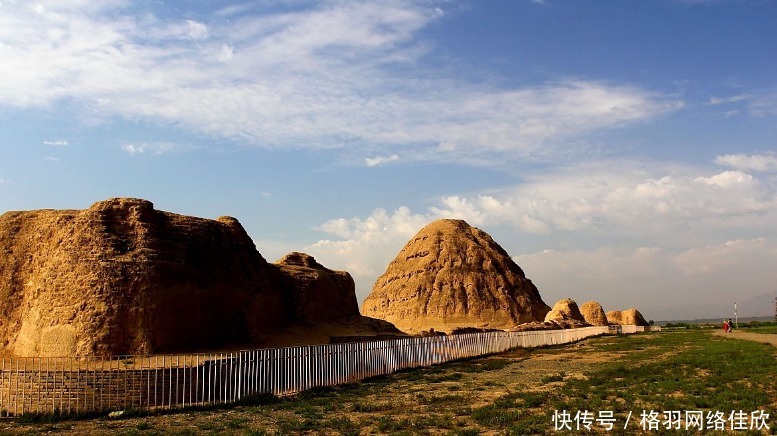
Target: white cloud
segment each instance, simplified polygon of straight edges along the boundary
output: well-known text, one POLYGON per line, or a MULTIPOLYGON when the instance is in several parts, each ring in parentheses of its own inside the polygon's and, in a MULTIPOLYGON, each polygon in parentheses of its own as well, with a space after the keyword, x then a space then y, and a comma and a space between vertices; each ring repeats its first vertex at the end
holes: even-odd
POLYGON ((216 56, 219 61, 224 62, 228 62, 232 60, 234 56, 234 49, 231 45, 224 43, 221 47, 217 55, 216 56))
POLYGON ((715 157, 715 163, 722 166, 727 166, 737 170, 746 171, 769 172, 777 171, 777 154, 772 153, 758 155, 736 154, 729 154, 715 157))
POLYGON ((777 89, 773 88, 768 88, 755 91, 751 91, 728 97, 712 97, 708 100, 707 104, 714 106, 721 105, 725 105, 739 107, 736 109, 723 112, 726 117, 740 113, 744 110, 753 116, 762 118, 767 117, 773 117, 777 116, 777 89))
POLYGON ((515 256, 515 260, 539 288, 544 299, 551 304, 558 299, 570 297, 579 301, 596 300, 603 304, 605 310, 619 310, 637 306, 648 317, 659 319, 699 316, 693 309, 707 305, 724 306, 770 290, 763 286, 777 281, 777 272, 773 267, 777 259, 777 244, 773 241, 762 238, 748 240, 730 240, 717 244, 694 246, 680 250, 652 247, 629 247, 607 246, 591 250, 545 250, 537 253, 515 256), (683 309, 672 310, 678 306, 688 306, 683 309))
POLYGON ((199 40, 208 38, 208 29, 206 25, 202 23, 192 20, 186 20, 188 28, 187 36, 191 39, 195 40, 199 40))
POLYGON ((50 156, 46 156, 45 158, 44 156, 44 160, 54 162, 59 162, 60 160, 59 158, 50 156))
POLYGON ((382 209, 376 210, 366 218, 336 219, 324 222, 319 229, 339 238, 320 240, 304 249, 323 264, 331 268, 348 270, 353 276, 356 284, 359 301, 370 292, 374 280, 378 277, 408 239, 429 222, 429 216, 411 213, 407 207, 400 207, 390 214, 382 209))
POLYGON ((398 161, 400 157, 395 154, 390 156, 380 156, 372 158, 365 158, 365 162, 368 167, 380 166, 386 163, 398 161))
POLYGON ((230 21, 203 22, 192 19, 163 19, 145 11, 130 10, 137 5, 117 1, 98 5, 83 1, 61 2, 44 0, 42 14, 35 13, 27 3, 10 4, 0 16, 0 105, 27 108, 77 102, 73 107, 85 108, 81 116, 167 122, 208 134, 269 147, 353 147, 370 157, 380 145, 381 152, 412 159, 472 162, 555 155, 554 150, 569 149, 568 138, 645 120, 678 108, 679 103, 636 87, 592 81, 559 81, 530 87, 509 89, 470 83, 418 68, 416 77, 397 77, 395 67, 417 63, 430 53, 429 43, 419 39, 419 31, 444 16, 435 2, 404 0, 379 3, 333 3, 292 11, 236 16, 230 21))
MULTIPOLYGON (((543 176, 534 176, 521 185, 472 196, 452 195, 446 196, 419 214, 403 206, 390 215, 384 210, 376 210, 366 218, 334 219, 322 224, 319 229, 335 237, 318 242, 306 248, 325 264, 352 272, 359 286, 361 298, 365 297, 377 277, 406 241, 424 225, 438 218, 459 218, 486 230, 507 227, 516 241, 503 241, 508 252, 517 255, 529 249, 523 241, 536 234, 534 246, 555 247, 538 258, 551 260, 557 250, 567 261, 570 269, 591 262, 601 262, 589 267, 597 272, 590 280, 591 286, 608 276, 612 277, 613 287, 624 286, 622 269, 635 277, 666 273, 668 267, 675 276, 691 267, 700 256, 683 252, 692 248, 718 243, 729 235, 748 234, 777 239, 774 223, 777 219, 777 185, 773 179, 761 178, 739 171, 712 172, 698 168, 671 166, 655 162, 618 161, 583 165, 543 176), (586 245, 607 248, 590 258, 586 245), (678 255, 671 265, 662 258, 678 255)), ((566 274, 560 264, 548 261, 548 273, 566 274)), ((676 286, 660 278, 648 282, 676 286)))
POLYGON ((774 265, 774 260, 777 255, 777 248, 763 237, 750 240, 739 240, 727 241, 721 244, 708 245, 703 247, 688 249, 671 258, 677 266, 684 274, 692 276, 705 275, 718 275, 723 271, 732 271, 739 269, 741 276, 752 270, 755 265, 774 265))
POLYGON ((46 145, 59 146, 65 146, 69 145, 68 141, 64 140, 46 140, 42 143, 46 145))
POLYGON ((713 105, 718 105, 738 102, 749 99, 747 95, 742 94, 734 96, 728 97, 712 97, 708 100, 708 104, 713 105))
POLYGON ((181 150, 186 147, 179 144, 164 142, 157 142, 155 143, 126 143, 121 145, 121 148, 126 152, 133 155, 148 153, 158 155, 173 151, 181 150))

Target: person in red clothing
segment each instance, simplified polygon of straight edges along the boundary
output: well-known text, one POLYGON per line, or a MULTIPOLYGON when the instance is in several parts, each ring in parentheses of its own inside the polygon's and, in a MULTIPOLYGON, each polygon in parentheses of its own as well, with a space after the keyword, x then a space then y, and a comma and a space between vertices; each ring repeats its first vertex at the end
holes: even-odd
POLYGON ((728 333, 730 328, 730 324, 729 324, 728 320, 724 319, 723 324, 723 331, 726 333, 728 333))

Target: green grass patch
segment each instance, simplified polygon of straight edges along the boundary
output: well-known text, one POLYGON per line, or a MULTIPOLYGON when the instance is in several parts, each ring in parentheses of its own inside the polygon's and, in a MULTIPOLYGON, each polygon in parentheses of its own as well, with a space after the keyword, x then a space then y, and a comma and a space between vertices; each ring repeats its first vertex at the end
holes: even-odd
POLYGON ((428 395, 429 394, 417 394, 416 398, 419 404, 431 405, 436 406, 445 406, 449 405, 462 404, 468 400, 464 395, 458 394, 428 395))
POLYGON ((777 393, 777 361, 772 347, 754 342, 719 338, 703 332, 689 331, 661 335, 654 339, 647 340, 638 336, 627 341, 636 347, 649 345, 669 355, 655 356, 651 359, 639 359, 644 354, 640 352, 627 355, 618 363, 608 365, 589 375, 589 380, 569 380, 564 387, 565 399, 590 405, 621 411, 634 410, 634 407, 661 410, 719 410, 723 411, 742 410, 752 411, 768 406, 777 393), (613 401, 618 397, 615 392, 625 401, 613 401))
POLYGON ((777 334, 777 325, 773 326, 767 326, 751 327, 742 329, 742 327, 739 328, 743 330, 742 331, 755 333, 768 334, 777 334))
POLYGON ((442 374, 438 376, 433 376, 428 378, 428 383, 437 383, 449 381, 458 381, 463 378, 463 374, 459 372, 455 372, 448 374, 442 374))
POLYGON ((339 417, 326 420, 321 423, 322 427, 333 430, 342 435, 358 435, 360 432, 360 426, 346 417, 339 417))
POLYGON ((473 420, 479 424, 491 427, 498 427, 502 428, 518 421, 520 417, 520 413, 518 410, 510 409, 505 409, 494 404, 481 407, 473 410, 471 416, 473 420))
POLYGON ((224 426, 228 429, 232 430, 243 429, 249 421, 249 419, 245 417, 236 417, 228 419, 224 422, 224 426))
POLYGON ((562 372, 555 374, 551 375, 543 376, 541 380, 543 384, 545 384, 553 382, 559 382, 564 380, 565 375, 566 374, 562 372))
POLYGON ((490 356, 484 358, 461 361, 453 364, 452 365, 455 371, 459 371, 465 373, 479 373, 491 371, 500 370, 516 362, 515 361, 508 359, 490 356))
POLYGON ((394 407, 391 403, 385 402, 368 402, 363 400, 352 404, 350 407, 350 411, 358 413, 372 413, 390 410, 394 407))

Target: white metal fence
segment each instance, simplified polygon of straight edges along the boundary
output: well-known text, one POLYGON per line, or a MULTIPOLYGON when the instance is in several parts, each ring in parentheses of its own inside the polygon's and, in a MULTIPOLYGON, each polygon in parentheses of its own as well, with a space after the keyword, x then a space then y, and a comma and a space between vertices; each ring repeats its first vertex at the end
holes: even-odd
POLYGON ((476 333, 446 336, 418 337, 374 341, 204 354, 148 356, 33 358, 0 358, 0 418, 10 418, 29 413, 73 414, 130 409, 148 410, 236 402, 253 395, 265 393, 284 395, 300 392, 314 387, 340 385, 405 369, 432 365, 459 359, 501 352, 518 347, 533 347, 568 343, 592 336, 608 333, 608 326, 564 330, 476 333))

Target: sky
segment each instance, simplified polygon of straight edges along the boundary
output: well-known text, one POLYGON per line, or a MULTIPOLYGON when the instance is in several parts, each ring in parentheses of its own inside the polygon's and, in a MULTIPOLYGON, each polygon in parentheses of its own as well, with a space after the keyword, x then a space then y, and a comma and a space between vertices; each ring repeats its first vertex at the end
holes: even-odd
POLYGON ((562 298, 599 301, 607 311, 635 307, 651 320, 733 317, 733 303, 738 302, 738 316, 772 315, 777 280, 777 0, 518 0, 250 1, 0 0, 0 210, 82 209, 110 197, 145 197, 160 210, 209 218, 230 214, 241 222, 266 260, 275 261, 291 250, 310 253, 325 266, 351 272, 360 303, 401 248, 423 226, 438 218, 461 218, 490 234, 520 265, 549 305, 562 298))

